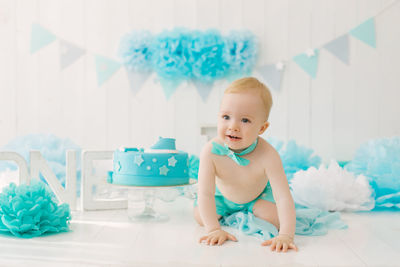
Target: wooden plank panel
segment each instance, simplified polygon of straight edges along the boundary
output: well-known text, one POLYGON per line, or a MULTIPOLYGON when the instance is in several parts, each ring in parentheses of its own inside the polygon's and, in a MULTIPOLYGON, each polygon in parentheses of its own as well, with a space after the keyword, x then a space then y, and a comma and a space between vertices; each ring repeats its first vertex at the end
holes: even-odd
MULTIPOLYGON (((293 139, 301 145, 310 146, 310 115, 311 109, 310 105, 311 97, 310 87, 311 81, 311 77, 307 74, 296 64, 292 61, 290 65, 287 67, 286 74, 288 77, 287 85, 288 95, 288 139, 293 139)), ((304 53, 309 48, 313 46, 311 38, 311 1, 291 1, 289 4, 289 40, 289 55, 292 57, 300 53, 304 53)))
MULTIPOLYGON (((130 119, 129 106, 132 95, 126 71, 123 66, 112 78, 108 84, 107 82, 106 97, 107 116, 106 139, 107 141, 106 148, 112 150, 129 144, 130 134, 130 119)), ((119 0, 117 5, 111 1, 107 1, 107 9, 109 14, 107 37, 108 41, 107 52, 111 57, 119 60, 117 56, 117 52, 120 40, 123 35, 129 32, 130 28, 129 21, 129 0, 119 0)))
MULTIPOLYGON (((197 118, 200 111, 197 102, 200 97, 195 87, 189 80, 181 86, 180 90, 176 91, 174 110, 175 129, 174 130, 177 144, 177 148, 193 154, 198 154, 199 127, 197 118)), ((194 0, 174 0, 174 25, 178 27, 183 26, 192 30, 197 28, 196 23, 197 14, 196 10, 197 2, 194 0)))
POLYGON ((91 51, 86 63, 85 70, 86 74, 83 95, 83 105, 84 105, 82 117, 83 121, 83 142, 87 148, 106 149, 106 134, 107 130, 106 111, 106 92, 109 88, 107 83, 109 83, 111 78, 100 86, 97 84, 97 76, 95 62, 95 55, 97 54, 102 56, 109 57, 107 46, 108 21, 107 0, 89 0, 85 2, 84 10, 85 12, 84 22, 85 40, 86 48, 91 51))
MULTIPOLYGON (((356 70, 356 66, 353 64, 354 60, 353 54, 354 50, 352 37, 349 37, 350 41, 350 49, 349 53, 350 57, 350 66, 343 66, 343 63, 338 61, 333 61, 332 66, 334 74, 333 99, 334 103, 333 110, 333 139, 334 155, 337 160, 349 160, 353 157, 355 138, 355 104, 356 92, 354 74, 356 70)), ((349 2, 339 1, 335 1, 335 30, 335 36, 339 36, 348 33, 348 31, 356 25, 355 15, 356 5, 354 1, 349 2)))
MULTIPOLYGON (((265 2, 263 23, 265 28, 261 47, 264 57, 262 61, 266 64, 275 64, 281 61, 288 66, 290 59, 288 49, 288 8, 289 0, 281 1, 270 0, 265 2)), ((270 126, 263 136, 265 137, 272 136, 281 140, 288 140, 288 105, 289 91, 287 85, 289 75, 284 69, 280 90, 275 90, 271 89, 273 100, 273 104, 269 118, 270 126)), ((261 81, 265 82, 261 76, 256 74, 256 75, 261 81)))
POLYGON ((337 37, 334 34, 334 10, 333 1, 314 1, 312 8, 312 42, 320 51, 317 79, 313 80, 311 84, 311 114, 310 145, 314 150, 317 155, 322 155, 323 161, 327 162, 334 157, 333 152, 333 97, 333 81, 332 62, 338 59, 331 55, 332 54, 321 47, 325 44, 337 37))
POLYGON ((0 3, 0 56, 1 59, 0 64, 0 127, 0 147, 7 143, 16 136, 16 92, 15 88, 17 75, 16 70, 16 53, 17 55, 16 45, 16 1, 10 1, 2 0, 0 3))
POLYGON ((38 56, 38 125, 39 132, 44 133, 54 134, 57 136, 63 136, 63 129, 65 126, 62 116, 62 104, 63 100, 60 97, 60 67, 58 35, 59 33, 59 1, 45 0, 39 0, 38 7, 39 18, 38 23, 56 36, 56 41, 43 48, 38 56))
POLYGON ((88 60, 92 60, 93 56, 90 51, 87 51, 86 40, 85 17, 85 2, 78 0, 66 0, 60 1, 59 14, 59 37, 64 40, 86 50, 84 55, 69 66, 62 70, 59 77, 60 80, 59 85, 60 89, 58 98, 62 99, 62 113, 60 119, 65 125, 62 127, 64 135, 72 140, 77 144, 85 148, 84 140, 88 132, 84 131, 84 127, 88 124, 84 119, 84 115, 86 111, 86 105, 84 99, 84 94, 86 86, 86 67, 88 60))
MULTIPOLYGON (((400 43, 400 27, 392 27, 398 23, 400 12, 400 4, 396 4, 376 18, 377 43, 379 54, 378 64, 379 76, 379 83, 376 88, 378 92, 378 99, 377 103, 379 110, 379 137, 388 137, 396 135, 400 136, 400 107, 399 103, 400 96, 400 92, 399 88, 400 80, 399 70, 392 63, 400 61, 400 53, 398 48, 400 43)), ((388 5, 387 2, 382 8, 388 5)))

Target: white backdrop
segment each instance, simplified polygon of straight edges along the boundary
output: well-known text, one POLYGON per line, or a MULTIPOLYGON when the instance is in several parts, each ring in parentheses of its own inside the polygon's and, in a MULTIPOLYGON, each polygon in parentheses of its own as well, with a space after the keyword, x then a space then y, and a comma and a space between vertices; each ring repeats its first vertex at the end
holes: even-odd
POLYGON ((168 101, 153 74, 136 96, 131 93, 125 71, 122 67, 113 77, 100 87, 97 84, 94 60, 95 53, 116 59, 116 50, 121 36, 133 29, 148 29, 154 33, 180 26, 196 29, 216 28, 225 33, 232 29, 249 29, 259 38, 261 47, 258 65, 287 60, 281 91, 273 91, 274 104, 270 119, 271 127, 265 135, 285 140, 294 139, 300 144, 312 148, 326 161, 330 159, 349 160, 360 143, 372 138, 400 135, 400 72, 397 65, 400 61, 400 4, 396 4, 376 17, 377 50, 350 36, 350 66, 346 66, 326 50, 321 50, 317 77, 314 81, 290 59, 310 48, 318 47, 347 32, 391 4, 394 0, 328 0, 324 1, 298 0, 115 0, 0 0, 0 147, 16 136, 31 133, 52 133, 63 138, 68 137, 85 149, 114 149, 120 146, 149 146, 160 136, 177 138, 178 148, 197 154, 202 144, 201 127, 215 126, 219 102, 227 82, 221 81, 216 83, 205 104, 191 84, 182 84, 168 101), (29 54, 31 27, 35 21, 61 38, 87 49, 88 53, 63 71, 60 70, 58 42, 54 42, 34 54, 29 54))

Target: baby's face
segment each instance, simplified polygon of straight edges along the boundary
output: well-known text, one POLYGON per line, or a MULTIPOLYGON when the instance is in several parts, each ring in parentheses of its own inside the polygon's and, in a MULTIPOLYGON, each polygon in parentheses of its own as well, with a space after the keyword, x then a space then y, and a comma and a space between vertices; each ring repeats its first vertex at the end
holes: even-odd
POLYGON ((224 95, 221 103, 218 121, 218 137, 233 150, 241 150, 246 148, 252 144, 256 139, 258 135, 263 133, 268 126, 266 120, 265 109, 262 101, 260 97, 252 93, 228 93, 224 95))

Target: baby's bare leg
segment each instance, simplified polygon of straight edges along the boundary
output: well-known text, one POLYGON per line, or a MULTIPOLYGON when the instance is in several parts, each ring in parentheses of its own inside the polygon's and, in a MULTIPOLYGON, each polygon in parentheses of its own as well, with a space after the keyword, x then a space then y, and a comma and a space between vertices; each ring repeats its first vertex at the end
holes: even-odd
POLYGON ((257 217, 262 219, 270 223, 272 223, 279 231, 279 221, 277 209, 276 204, 272 202, 261 199, 258 199, 254 205, 253 208, 253 214, 257 217))
MULTIPOLYGON (((200 226, 204 226, 204 225, 201 218, 199 211, 198 206, 195 206, 193 212, 194 210, 194 217, 197 222, 200 226)), ((223 216, 218 215, 218 220, 223 216)))

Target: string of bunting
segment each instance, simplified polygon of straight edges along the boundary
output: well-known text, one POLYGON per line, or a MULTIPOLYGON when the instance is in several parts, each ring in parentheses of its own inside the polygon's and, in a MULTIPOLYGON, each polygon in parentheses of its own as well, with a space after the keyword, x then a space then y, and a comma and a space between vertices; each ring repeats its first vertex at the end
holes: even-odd
MULTIPOLYGON (((191 31, 182 28, 178 28, 155 35, 147 31, 134 31, 124 36, 121 40, 118 53, 119 60, 96 54, 94 56, 98 86, 102 85, 114 75, 121 67, 125 68, 131 89, 134 95, 140 90, 151 74, 155 72, 168 100, 181 82, 190 80, 196 88, 202 99, 206 101, 215 81, 219 79, 233 80, 239 77, 251 74, 252 70, 258 72, 263 78, 265 83, 274 90, 280 90, 282 78, 288 60, 282 60, 274 63, 256 66, 257 52, 257 41, 254 35, 248 31, 234 31, 223 37, 217 30, 197 31, 191 31)), ((318 63, 321 49, 325 49, 346 65, 349 65, 349 35, 371 47, 376 49, 375 18, 400 1, 394 1, 383 9, 376 15, 368 19, 344 34, 318 47, 312 48, 291 58, 301 69, 313 79, 317 78, 318 63)), ((62 71, 87 53, 86 49, 58 37, 38 23, 32 24, 30 52, 33 54, 58 39, 60 47, 60 67, 62 71)))

